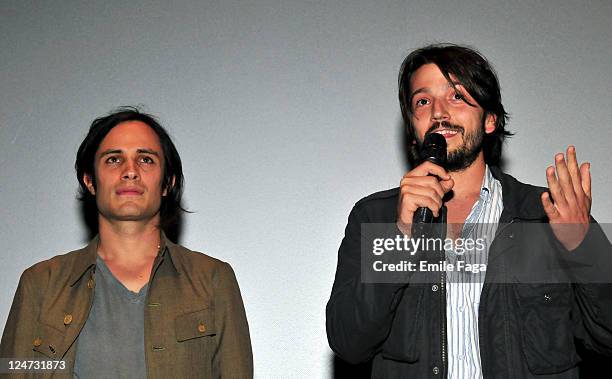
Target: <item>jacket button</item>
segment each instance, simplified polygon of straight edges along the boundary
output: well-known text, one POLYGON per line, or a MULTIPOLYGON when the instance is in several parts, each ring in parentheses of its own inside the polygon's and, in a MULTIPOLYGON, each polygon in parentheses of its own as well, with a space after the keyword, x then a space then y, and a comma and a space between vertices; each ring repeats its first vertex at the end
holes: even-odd
POLYGON ((198 326, 198 330, 200 333, 204 333, 206 330, 205 324, 202 322, 200 322, 198 326))
POLYGON ((544 296, 544 300, 547 302, 550 302, 551 300, 551 296, 549 294, 545 294, 544 296))
POLYGON ((432 371, 434 375, 438 375, 439 373, 439 369, 437 366, 433 368, 432 371))
POLYGON ((63 321, 64 323, 64 325, 68 325, 72 322, 73 318, 74 317, 70 314, 66 314, 63 321))
POLYGON ((439 291, 438 290, 438 285, 434 284, 431 288, 433 292, 439 291))
POLYGON ((510 233, 508 236, 509 239, 514 239, 514 233, 510 233))
POLYGON ((93 279, 89 279, 87 283, 87 287, 91 289, 95 288, 94 287, 94 283, 93 279))
POLYGON ((33 341, 33 345, 36 347, 37 347, 41 346, 42 342, 43 341, 39 338, 37 338, 33 341))

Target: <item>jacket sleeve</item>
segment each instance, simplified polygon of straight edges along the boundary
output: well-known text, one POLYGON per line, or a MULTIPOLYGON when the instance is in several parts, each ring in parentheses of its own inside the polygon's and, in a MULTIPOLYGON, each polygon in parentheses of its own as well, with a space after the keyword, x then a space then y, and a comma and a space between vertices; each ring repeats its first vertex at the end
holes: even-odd
POLYGON ((0 344, 0 358, 26 358, 34 356, 33 347, 33 343, 38 314, 37 299, 33 281, 30 279, 32 274, 31 268, 22 274, 12 304, 4 330, 0 344))
POLYGON ((587 349, 603 354, 612 356, 612 247, 600 225, 593 220, 588 232, 582 243, 572 252, 564 251, 568 256, 567 260, 572 268, 576 303, 579 313, 576 337, 581 340, 587 349))
POLYGON ((331 295, 326 308, 326 328, 329 345, 338 356, 347 361, 353 363, 365 362, 376 354, 389 334, 396 309, 403 295, 405 284, 362 283, 361 278, 361 224, 369 222, 365 213, 357 203, 351 212, 342 242, 338 254, 338 261, 336 275, 331 295))
POLYGON ((219 346, 213 362, 218 368, 222 378, 253 378, 253 359, 248 324, 244 307, 239 288, 234 272, 229 264, 223 262, 217 273, 214 304, 216 313, 216 320, 219 336, 219 346))

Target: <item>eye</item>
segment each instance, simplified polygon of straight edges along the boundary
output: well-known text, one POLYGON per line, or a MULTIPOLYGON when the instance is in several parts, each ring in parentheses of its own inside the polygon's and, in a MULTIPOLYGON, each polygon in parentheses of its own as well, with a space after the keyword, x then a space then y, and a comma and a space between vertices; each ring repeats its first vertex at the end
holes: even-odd
POLYGON ((464 96, 460 93, 459 92, 455 92, 452 97, 455 100, 459 100, 463 101, 464 100, 464 96))
POLYGON ((146 156, 142 156, 140 159, 140 162, 147 164, 153 164, 156 162, 150 157, 146 156))
POLYGON ((416 107, 420 107, 428 104, 430 102, 425 98, 421 98, 416 101, 415 104, 416 107))
POLYGON ((105 163, 110 164, 115 164, 120 163, 120 158, 116 156, 109 156, 105 161, 105 163))

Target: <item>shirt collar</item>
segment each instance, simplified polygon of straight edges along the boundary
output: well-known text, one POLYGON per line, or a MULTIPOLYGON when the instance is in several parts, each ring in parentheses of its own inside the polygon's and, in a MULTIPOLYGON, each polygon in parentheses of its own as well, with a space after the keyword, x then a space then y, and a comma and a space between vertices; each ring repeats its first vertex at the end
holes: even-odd
MULTIPOLYGON (((85 273, 91 270, 96 265, 97 251, 99 240, 99 235, 96 235, 88 244, 87 246, 80 250, 73 266, 69 284, 72 286, 83 277, 85 273)), ((175 263, 180 258, 177 249, 177 245, 173 243, 168 239, 163 231, 161 231, 160 246, 158 254, 161 260, 165 260, 167 258, 176 273, 180 274, 178 267, 175 263)))
POLYGON ((483 201, 490 202, 491 200, 494 184, 495 179, 492 174, 490 170, 488 165, 485 165, 485 172, 483 177, 483 181, 481 186, 480 197, 483 201))

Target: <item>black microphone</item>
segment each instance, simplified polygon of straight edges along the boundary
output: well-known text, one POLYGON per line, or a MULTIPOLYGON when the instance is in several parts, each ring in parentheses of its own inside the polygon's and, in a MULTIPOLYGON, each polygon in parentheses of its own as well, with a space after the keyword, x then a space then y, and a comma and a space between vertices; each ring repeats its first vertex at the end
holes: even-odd
MULTIPOLYGON (((446 166, 447 158, 447 148, 446 139, 441 135, 437 133, 428 133, 425 137, 421 150, 421 162, 429 161, 444 168, 446 166)), ((434 219, 433 213, 428 207, 420 207, 415 212, 413 216, 413 225, 418 224, 432 224, 434 219)))

